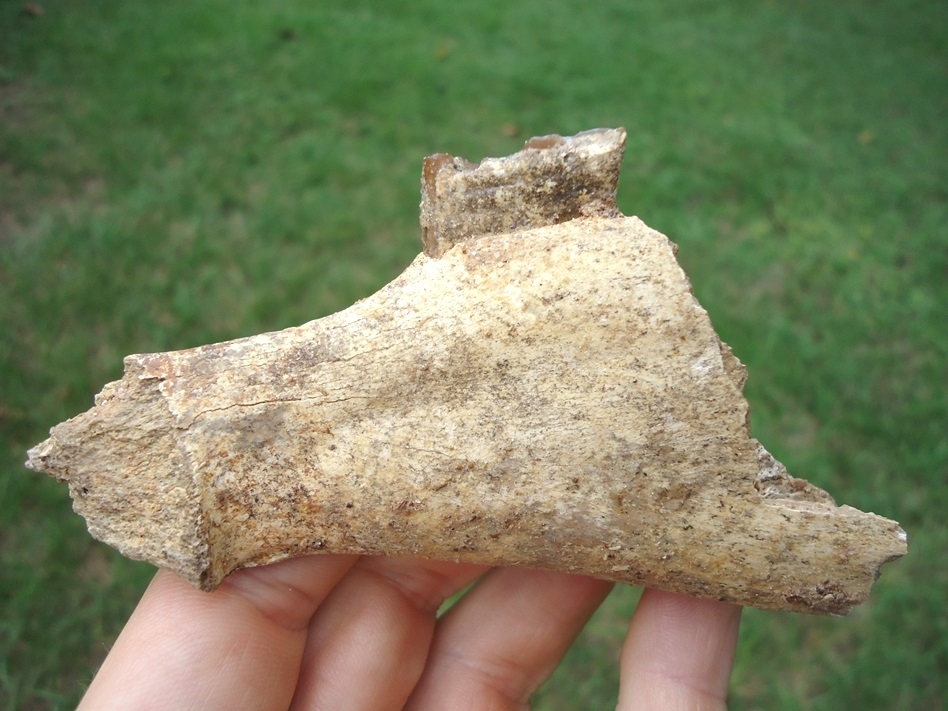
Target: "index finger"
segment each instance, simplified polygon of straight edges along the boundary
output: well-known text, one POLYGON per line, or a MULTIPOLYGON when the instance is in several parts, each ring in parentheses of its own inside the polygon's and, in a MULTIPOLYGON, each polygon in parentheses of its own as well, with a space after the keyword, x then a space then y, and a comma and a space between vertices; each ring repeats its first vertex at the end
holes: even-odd
POLYGON ((357 556, 319 555, 238 571, 212 593, 201 592, 168 571, 158 572, 92 683, 79 708, 100 711, 147 708, 155 711, 189 709, 286 709, 292 700, 306 638, 308 623, 317 607, 357 560, 357 556))

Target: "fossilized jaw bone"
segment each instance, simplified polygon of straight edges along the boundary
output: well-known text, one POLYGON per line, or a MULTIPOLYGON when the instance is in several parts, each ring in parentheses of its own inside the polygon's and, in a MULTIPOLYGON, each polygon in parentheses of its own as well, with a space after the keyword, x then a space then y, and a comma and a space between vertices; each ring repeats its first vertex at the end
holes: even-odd
POLYGON ((76 510, 86 517, 91 532, 128 555, 168 567, 205 589, 213 589, 233 569, 318 551, 397 555, 557 569, 773 609, 842 614, 866 597, 882 563, 905 553, 905 535, 893 521, 836 505, 826 493, 790 476, 748 433, 743 367, 719 339, 675 260, 672 243, 636 218, 588 216, 536 228, 472 238, 420 256, 392 283, 342 312, 284 331, 182 351, 127 357, 124 378, 105 387, 91 410, 53 428, 50 439, 31 450, 29 465, 69 482, 76 510))

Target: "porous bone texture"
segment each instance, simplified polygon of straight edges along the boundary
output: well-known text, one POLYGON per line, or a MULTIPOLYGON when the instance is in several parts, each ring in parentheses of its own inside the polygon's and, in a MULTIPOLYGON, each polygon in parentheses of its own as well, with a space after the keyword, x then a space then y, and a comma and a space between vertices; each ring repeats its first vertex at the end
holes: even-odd
POLYGON ((866 597, 882 563, 905 554, 906 536, 893 521, 834 503, 827 493, 789 475, 749 434, 743 367, 718 337, 694 296, 668 239, 633 217, 575 216, 564 222, 449 241, 438 239, 392 283, 342 312, 284 331, 176 352, 129 356, 123 380, 107 385, 91 410, 52 429, 51 438, 30 451, 30 466, 65 480, 92 533, 127 554, 174 570, 198 586, 211 590, 233 569, 316 552, 398 555, 554 569, 771 609, 843 614, 866 597))

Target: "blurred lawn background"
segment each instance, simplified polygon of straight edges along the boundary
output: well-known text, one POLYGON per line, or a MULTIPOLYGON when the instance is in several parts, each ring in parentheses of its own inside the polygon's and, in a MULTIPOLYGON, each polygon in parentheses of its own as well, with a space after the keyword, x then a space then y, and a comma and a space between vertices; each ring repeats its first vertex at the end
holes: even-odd
MULTIPOLYGON (((948 679, 948 481, 948 174, 948 4, 915 0, 659 1, 489 0, 469 4, 430 0, 307 2, 72 0, 31 3, 0 1, 0 708, 72 708, 153 572, 90 540, 62 485, 24 469, 25 450, 45 437, 50 426, 87 408, 104 383, 119 377, 124 354, 182 348, 297 324, 344 307, 394 278, 420 249, 417 209, 420 157, 440 150, 476 159, 513 152, 531 135, 622 125, 630 132, 619 205, 677 241, 681 261, 723 338, 748 367, 754 433, 795 473, 830 491, 840 501, 899 520, 910 535, 910 555, 885 569, 869 601, 844 620, 746 611, 731 692, 732 709, 944 709, 948 679)), ((535 709, 609 709, 616 703, 616 658, 637 591, 616 590, 535 700, 535 709)))

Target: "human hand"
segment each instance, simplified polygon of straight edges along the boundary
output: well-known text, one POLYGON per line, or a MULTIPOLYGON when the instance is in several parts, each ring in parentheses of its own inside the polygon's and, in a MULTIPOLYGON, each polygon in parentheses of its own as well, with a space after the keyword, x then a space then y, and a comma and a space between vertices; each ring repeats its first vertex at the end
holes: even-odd
MULTIPOLYGON (((559 573, 396 558, 318 555, 235 572, 213 593, 199 592, 169 572, 159 571, 80 704, 80 710, 173 709, 322 709, 364 711, 388 709, 488 710, 527 709, 531 694, 551 673, 612 585, 607 582, 559 573), (443 601, 477 579, 476 585, 442 617, 436 615, 443 601)), ((618 709, 724 709, 741 608, 647 589, 634 615, 622 653, 618 709)))

